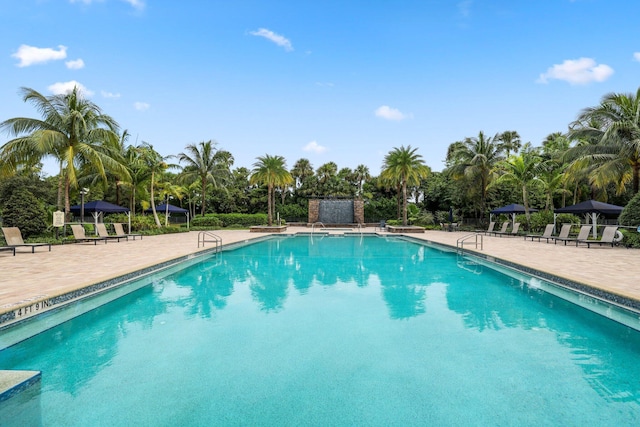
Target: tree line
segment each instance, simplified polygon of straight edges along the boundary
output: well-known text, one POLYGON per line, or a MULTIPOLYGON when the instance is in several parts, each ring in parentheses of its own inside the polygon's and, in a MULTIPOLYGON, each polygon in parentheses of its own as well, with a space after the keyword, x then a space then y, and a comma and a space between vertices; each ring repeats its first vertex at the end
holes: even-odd
POLYGON ((640 180, 640 87, 636 93, 605 95, 598 106, 585 108, 564 132, 551 132, 539 146, 522 141, 517 131, 505 131, 492 136, 482 132, 449 144, 443 172, 431 172, 416 148, 409 146, 394 147, 384 158, 381 175, 373 177, 365 164, 352 169, 329 162, 315 168, 307 158, 298 159, 289 170, 283 156, 268 154, 257 157, 252 169, 234 166, 234 156, 211 139, 186 145, 182 153, 163 156, 148 142, 129 144, 129 132, 76 89, 64 95, 45 96, 30 88, 20 88, 23 101, 32 104, 40 118, 17 117, 0 122, 0 130, 12 138, 0 147, 0 210, 5 207, 18 179, 43 204, 69 213, 81 190, 88 188, 91 200, 102 199, 130 208, 133 214, 151 208, 156 227, 163 226, 154 207, 165 200, 188 208, 192 216, 210 213, 250 213, 267 212, 270 225, 276 211, 286 220, 306 221, 308 199, 319 197, 362 198, 365 202, 365 219, 372 222, 394 219, 405 224, 421 218, 423 222, 443 220, 442 213, 452 210, 457 218, 466 218, 478 224, 483 223, 491 209, 508 203, 522 203, 527 210, 533 208, 550 210, 591 198, 625 206, 637 192, 640 180), (42 177, 42 160, 54 158, 60 170, 55 177, 42 177))

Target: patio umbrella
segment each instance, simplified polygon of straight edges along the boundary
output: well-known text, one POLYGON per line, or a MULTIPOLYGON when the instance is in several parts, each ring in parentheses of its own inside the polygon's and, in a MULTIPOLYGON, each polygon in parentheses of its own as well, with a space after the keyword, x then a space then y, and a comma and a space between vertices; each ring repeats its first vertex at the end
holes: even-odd
MULTIPOLYGON (((517 214, 522 214, 526 213, 524 205, 516 204, 510 204, 490 211, 490 215, 497 214, 495 215, 504 214, 512 214, 512 225, 516 224, 515 223, 515 218, 517 214)), ((528 211, 531 212, 537 212, 537 209, 529 208, 528 211)))
MULTIPOLYGON (((129 220, 129 233, 130 231, 130 209, 101 200, 96 200, 84 204, 84 212, 90 212, 94 219, 94 224, 97 224, 99 216, 105 213, 127 213, 129 220)), ((83 209, 82 205, 75 205, 70 207, 70 212, 77 214, 81 214, 83 209)))
MULTIPOLYGON (((169 214, 174 213, 186 214, 187 224, 187 228, 189 228, 189 210, 169 204, 164 203, 156 206, 156 211, 165 213, 168 212, 169 214)), ((149 208, 144 211, 146 213, 152 213, 153 209, 149 208)))
POLYGON ((580 214, 584 215, 587 217, 591 216, 592 228, 592 234, 594 238, 597 238, 597 219, 598 215, 618 216, 622 213, 623 207, 593 200, 588 200, 583 202, 570 206, 554 210, 554 216, 560 213, 566 213, 579 215, 580 214))

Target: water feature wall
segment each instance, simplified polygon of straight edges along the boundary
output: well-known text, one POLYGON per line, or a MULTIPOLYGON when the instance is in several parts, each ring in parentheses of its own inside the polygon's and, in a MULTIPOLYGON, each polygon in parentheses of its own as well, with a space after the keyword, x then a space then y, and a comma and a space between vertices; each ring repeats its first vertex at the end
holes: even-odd
POLYGON ((316 222, 321 222, 325 225, 336 224, 340 225, 353 224, 360 224, 364 223, 364 202, 360 200, 311 199, 309 202, 309 212, 308 221, 310 225, 316 222))
POLYGON ((353 200, 320 200, 319 207, 319 221, 325 224, 350 224, 354 222, 354 207, 353 200))

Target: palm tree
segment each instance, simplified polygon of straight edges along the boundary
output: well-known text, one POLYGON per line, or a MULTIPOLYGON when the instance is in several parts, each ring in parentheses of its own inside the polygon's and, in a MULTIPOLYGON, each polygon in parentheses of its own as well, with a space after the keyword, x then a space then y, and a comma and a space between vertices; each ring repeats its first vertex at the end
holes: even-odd
POLYGON ((182 173, 182 178, 186 181, 193 181, 198 180, 201 188, 201 215, 204 216, 206 209, 206 190, 208 184, 212 184, 214 188, 218 188, 227 180, 230 175, 230 167, 233 163, 233 158, 230 153, 223 151, 217 151, 215 148, 216 142, 210 140, 205 142, 200 142, 198 145, 192 144, 187 145, 184 152, 178 155, 179 162, 183 162, 187 164, 182 173))
POLYGON ((371 178, 370 172, 368 167, 360 163, 353 171, 355 180, 357 184, 357 194, 362 197, 364 182, 371 178))
POLYGON ((496 183, 509 182, 514 184, 521 188, 523 204, 525 209, 525 214, 528 222, 530 220, 529 203, 528 195, 529 185, 533 182, 538 180, 538 174, 540 171, 540 158, 535 151, 527 148, 521 154, 510 156, 507 160, 502 163, 503 173, 496 181, 496 183))
POLYGON ((604 96, 598 106, 583 109, 575 122, 571 124, 569 134, 570 139, 597 141, 597 144, 580 144, 569 150, 569 154, 578 168, 582 165, 594 165, 590 175, 591 183, 600 189, 611 183, 616 184, 618 194, 622 193, 629 182, 632 186, 632 194, 638 194, 640 182, 640 87, 635 94, 610 93, 604 96))
POLYGON ((464 178, 477 185, 473 186, 478 188, 480 196, 480 217, 483 219, 487 208, 487 199, 488 189, 493 179, 497 176, 495 168, 498 163, 504 159, 503 154, 503 146, 497 142, 497 136, 493 137, 486 137, 484 133, 480 131, 477 137, 467 138, 463 141, 459 141, 454 143, 449 146, 447 156, 447 163, 450 164, 450 171, 454 179, 460 179, 464 178))
POLYGON ((314 171, 312 166, 309 160, 305 158, 300 158, 294 165, 290 172, 292 176, 296 182, 296 188, 300 188, 305 180, 306 179, 314 175, 314 171))
POLYGON ((402 207, 402 215, 403 225, 407 226, 407 185, 418 185, 421 179, 426 178, 431 171, 424 163, 421 155, 416 154, 417 148, 412 149, 410 145, 406 147, 402 146, 400 148, 394 147, 394 149, 385 156, 381 176, 385 180, 389 182, 395 182, 401 191, 402 207))
POLYGON ((271 226, 273 222, 274 188, 278 186, 284 186, 293 183, 293 176, 287 171, 284 157, 280 156, 272 156, 268 155, 257 157, 258 161, 253 164, 254 168, 250 180, 251 184, 259 184, 266 185, 268 190, 268 225, 271 226))
POLYGON ((158 217, 155 205, 155 197, 154 193, 155 181, 156 176, 169 168, 169 166, 166 161, 170 156, 164 157, 159 154, 153 147, 151 144, 144 142, 138 147, 140 158, 144 165, 150 175, 149 180, 150 198, 151 206, 155 222, 157 227, 161 228, 162 226, 158 217))
POLYGON ((502 144, 502 146, 506 153, 506 157, 510 156, 511 152, 516 153, 519 151, 522 145, 521 141, 520 136, 517 131, 506 131, 497 136, 497 140, 502 144))
POLYGON ((66 211, 70 212, 69 189, 77 186, 77 170, 87 164, 106 181, 105 170, 109 169, 123 177, 129 177, 125 167, 113 158, 118 149, 118 126, 115 120, 102 112, 97 105, 85 99, 77 87, 67 94, 46 97, 32 89, 22 87, 21 91, 24 102, 32 103, 44 118, 38 119, 19 117, 6 120, 0 124, 0 129, 16 137, 0 147, 0 158, 5 167, 15 167, 20 164, 42 159, 46 157, 54 157, 59 164, 60 176, 58 204, 60 208, 62 188, 64 186, 64 203, 66 211))

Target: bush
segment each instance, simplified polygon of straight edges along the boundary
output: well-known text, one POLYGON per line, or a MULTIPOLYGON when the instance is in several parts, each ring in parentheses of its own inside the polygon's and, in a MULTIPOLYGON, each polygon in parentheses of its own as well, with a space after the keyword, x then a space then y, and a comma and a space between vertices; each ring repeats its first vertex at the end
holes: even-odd
POLYGON ((8 227, 19 227, 22 235, 24 239, 30 236, 42 234, 47 229, 47 225, 46 221, 47 215, 46 211, 39 200, 33 194, 26 190, 20 190, 13 193, 7 201, 3 213, 3 226, 8 227))
POLYGON ((640 192, 633 197, 625 207, 620 215, 619 220, 620 225, 630 226, 637 227, 640 223, 640 192))
POLYGON ((415 225, 423 226, 427 226, 434 225, 435 222, 433 213, 428 211, 422 211, 417 217, 414 222, 415 225))
POLYGON ((624 237, 621 244, 627 247, 640 248, 640 233, 634 230, 622 229, 618 229, 623 235, 624 237))
MULTIPOLYGON (((286 205, 278 206, 275 211, 280 213, 280 218, 285 219, 290 222, 299 221, 306 222, 308 218, 308 207, 304 207, 298 204, 288 204, 286 205)), ((276 219, 274 216, 274 222, 276 219)))

